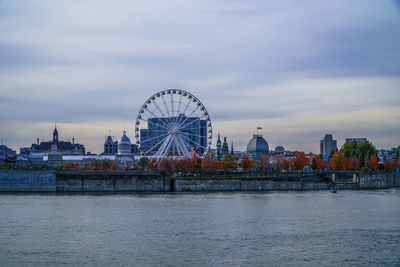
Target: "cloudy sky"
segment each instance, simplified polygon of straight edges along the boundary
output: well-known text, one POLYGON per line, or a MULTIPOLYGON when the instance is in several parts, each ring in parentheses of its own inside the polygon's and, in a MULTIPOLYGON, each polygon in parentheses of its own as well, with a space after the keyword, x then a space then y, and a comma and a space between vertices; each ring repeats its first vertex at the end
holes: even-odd
POLYGON ((155 92, 168 88, 181 88, 193 93, 203 102, 211 116, 214 132, 220 129, 222 135, 233 141, 238 150, 243 150, 258 125, 263 127, 262 133, 273 149, 279 143, 288 149, 319 152, 319 141, 325 133, 332 133, 341 147, 346 137, 367 137, 379 148, 389 148, 400 145, 400 2, 393 0, 343 0, 327 1, 313 0, 299 1, 191 0, 173 1, 157 0, 115 1, 0 0, 0 138, 14 149, 34 143, 37 137, 47 140, 51 138, 52 129, 57 121, 61 140, 74 138, 92 152, 102 152, 105 134, 110 130, 113 136, 120 137, 125 121, 128 134, 133 140, 133 126, 138 110, 145 100, 155 92))

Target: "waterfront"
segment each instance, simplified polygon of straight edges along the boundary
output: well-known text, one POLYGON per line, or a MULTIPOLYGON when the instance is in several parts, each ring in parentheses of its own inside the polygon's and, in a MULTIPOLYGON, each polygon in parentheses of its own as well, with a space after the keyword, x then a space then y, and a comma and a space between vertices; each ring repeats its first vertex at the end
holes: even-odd
POLYGON ((232 266, 289 265, 294 266, 345 265, 385 265, 394 266, 400 264, 400 189, 373 191, 340 191, 337 195, 326 191, 251 193, 166 194, 88 195, 62 195, 0 194, 0 266, 36 265, 78 265, 103 266, 107 265, 154 266, 165 265, 184 266, 232 266))

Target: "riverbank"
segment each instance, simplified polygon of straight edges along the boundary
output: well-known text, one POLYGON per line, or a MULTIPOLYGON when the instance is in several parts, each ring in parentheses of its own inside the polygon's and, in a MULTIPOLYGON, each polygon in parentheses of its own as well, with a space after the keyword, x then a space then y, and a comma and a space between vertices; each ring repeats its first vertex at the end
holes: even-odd
POLYGON ((269 175, 264 177, 259 176, 249 177, 227 176, 209 177, 171 177, 170 175, 158 172, 148 171, 124 170, 103 171, 99 170, 91 171, 0 171, 0 192, 52 192, 56 193, 73 192, 154 192, 207 192, 230 191, 280 191, 329 190, 334 185, 340 190, 386 189, 400 187, 400 173, 394 173, 342 173, 331 173, 329 178, 319 179, 313 174, 286 177, 269 175))

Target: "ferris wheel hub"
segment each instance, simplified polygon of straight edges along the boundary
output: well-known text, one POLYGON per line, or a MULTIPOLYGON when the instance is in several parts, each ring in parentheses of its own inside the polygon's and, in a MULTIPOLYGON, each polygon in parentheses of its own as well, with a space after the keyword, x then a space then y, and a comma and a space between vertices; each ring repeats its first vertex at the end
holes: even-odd
POLYGON ((178 133, 179 131, 179 125, 174 124, 172 125, 171 125, 169 129, 169 133, 173 135, 178 133))

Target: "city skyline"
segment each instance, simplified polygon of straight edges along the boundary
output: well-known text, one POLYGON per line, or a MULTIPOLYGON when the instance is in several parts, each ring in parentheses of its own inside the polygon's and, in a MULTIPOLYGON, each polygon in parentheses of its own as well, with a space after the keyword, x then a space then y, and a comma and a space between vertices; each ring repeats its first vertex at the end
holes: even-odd
POLYGON ((218 129, 234 143, 235 149, 243 150, 259 125, 272 150, 278 143, 287 149, 318 153, 320 139, 327 133, 331 133, 341 146, 347 137, 366 137, 378 148, 398 147, 400 139, 400 59, 400 9, 396 1, 363 1, 324 3, 310 1, 297 5, 287 2, 215 2, 176 1, 168 4, 161 1, 151 3, 118 1, 112 4, 105 2, 65 3, 18 1, 1 1, 0 6, 0 107, 0 135, 5 144, 17 150, 36 142, 36 138, 49 141, 55 121, 60 130, 60 137, 64 140, 73 139, 85 145, 89 152, 100 153, 109 130, 118 138, 122 135, 124 121, 129 138, 134 139, 134 122, 140 107, 149 96, 158 91, 170 88, 179 88, 194 94, 203 102, 211 117, 214 133, 214 148, 218 129))

